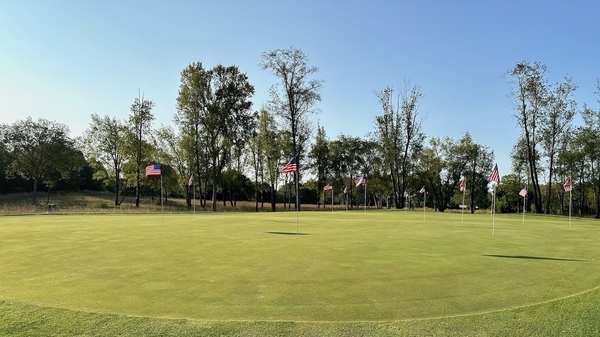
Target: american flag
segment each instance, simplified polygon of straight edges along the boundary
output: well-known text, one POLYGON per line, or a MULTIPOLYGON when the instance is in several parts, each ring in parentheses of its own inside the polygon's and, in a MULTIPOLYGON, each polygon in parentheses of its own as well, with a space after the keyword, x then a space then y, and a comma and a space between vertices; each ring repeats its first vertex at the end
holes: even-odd
POLYGON ((408 197, 409 195, 408 191, 405 191, 404 193, 404 197, 408 197))
POLYGON ((426 192, 425 186, 424 186, 419 190, 420 191, 418 192, 422 194, 426 192))
POLYGON ((324 187, 324 191, 332 190, 333 188, 333 186, 331 182, 330 184, 329 184, 324 187))
POLYGON ((283 173, 297 172, 297 161, 296 157, 292 157, 288 164, 283 167, 282 172, 283 173))
POLYGON ((145 170, 146 172, 146 176, 161 176, 161 164, 151 164, 153 165, 148 165, 145 170))
POLYGON ((568 177, 570 178, 563 184, 564 191, 567 192, 568 192, 572 191, 573 187, 572 177, 568 177))
POLYGON ((189 179, 188 184, 190 186, 192 186, 194 183, 194 178, 193 173, 189 179))
POLYGON ((360 186, 361 185, 366 184, 366 175, 363 174, 362 176, 357 179, 356 178, 355 184, 356 182, 356 187, 360 186))
POLYGON ((466 187, 466 179, 463 179, 460 184, 460 192, 461 192, 465 191, 466 187))
POLYGON ((498 184, 500 184, 500 178, 498 170, 497 163, 494 168, 491 172, 489 176, 489 182, 495 182, 498 184))
POLYGON ((343 192, 345 195, 348 191, 348 187, 346 186, 345 186, 343 192))
POLYGON ((524 197, 526 196, 528 192, 526 188, 523 188, 519 193, 520 196, 524 197))

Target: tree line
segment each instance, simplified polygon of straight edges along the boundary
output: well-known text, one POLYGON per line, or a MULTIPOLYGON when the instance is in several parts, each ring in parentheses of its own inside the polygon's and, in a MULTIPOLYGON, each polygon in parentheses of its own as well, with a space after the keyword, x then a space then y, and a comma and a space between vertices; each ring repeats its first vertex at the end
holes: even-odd
MULTIPOLYGON (((340 134, 334 139, 328 138, 325 128, 312 122, 321 96, 322 81, 317 78, 318 68, 309 64, 307 55, 298 48, 272 50, 262 54, 261 68, 275 76, 269 102, 254 110, 251 99, 255 91, 246 74, 235 65, 206 68, 202 62, 194 62, 182 69, 173 126, 154 127, 153 102, 140 93, 132 102, 127 119, 93 114, 88 128, 81 137, 72 140, 67 126, 52 121, 27 119, 0 126, 3 143, 0 149, 0 190, 5 193, 33 190, 32 204, 38 204, 37 193, 41 186, 48 193, 54 189, 94 189, 114 192, 114 206, 120 206, 126 195, 134 195, 137 208, 142 195, 157 195, 161 188, 158 180, 144 175, 145 165, 162 163, 165 196, 185 198, 189 208, 195 196, 201 207, 210 207, 214 211, 219 200, 234 206, 238 200, 253 200, 257 210, 267 202, 273 211, 277 202, 300 208, 301 203, 329 204, 333 192, 335 202, 350 208, 366 202, 371 206, 402 208, 426 205, 442 212, 449 208, 458 208, 462 201, 459 185, 465 182, 468 208, 472 211, 490 206, 488 176, 494 163, 494 152, 486 146, 475 142, 467 131, 459 138, 426 136, 423 131, 419 104, 423 96, 420 87, 407 82, 399 89, 388 86, 372 95, 382 109, 374 118, 372 131, 362 137, 340 134), (367 200, 357 191, 353 181, 363 174, 367 176, 367 200), (281 174, 281 169, 293 156, 297 159, 298 171, 288 177, 281 174), (332 183, 334 188, 326 197, 323 187, 332 183), (419 192, 423 186, 427 193, 427 200, 419 192)), ((600 216, 600 110, 584 105, 580 112, 572 96, 577 87, 569 77, 556 84, 549 84, 546 65, 522 61, 505 73, 510 85, 509 96, 514 105, 514 120, 522 132, 511 153, 513 173, 503 176, 497 191, 497 204, 501 212, 522 212, 521 188, 528 189, 526 209, 537 213, 564 214, 567 200, 561 184, 571 175, 576 183, 573 196, 575 208, 581 215, 594 214, 600 216), (586 126, 573 126, 573 118, 580 113, 586 126)))

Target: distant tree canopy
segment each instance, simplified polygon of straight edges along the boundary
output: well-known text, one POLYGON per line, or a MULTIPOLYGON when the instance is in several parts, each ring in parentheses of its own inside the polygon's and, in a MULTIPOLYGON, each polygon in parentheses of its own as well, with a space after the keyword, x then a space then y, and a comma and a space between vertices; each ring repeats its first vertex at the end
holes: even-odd
MULTIPOLYGON (((488 176, 495 162, 492 149, 475 141, 467 129, 461 138, 429 137, 423 132, 419 108, 423 95, 420 87, 406 82, 399 91, 388 85, 375 92, 373 102, 381 107, 380 113, 372 118, 373 130, 363 137, 342 134, 329 138, 325 127, 312 122, 321 98, 322 81, 314 78, 318 69, 309 64, 307 55, 299 48, 265 51, 260 66, 275 77, 268 102, 254 112, 251 100, 255 90, 247 76, 236 66, 217 65, 206 69, 202 62, 192 62, 182 70, 174 117, 175 127, 165 126, 154 128, 153 102, 140 95, 131 104, 127 118, 93 114, 88 128, 82 138, 72 139, 67 126, 49 120, 28 118, 0 126, 0 193, 32 191, 32 204, 38 204, 37 190, 51 191, 62 189, 103 189, 114 193, 114 206, 120 206, 126 195, 133 196, 138 207, 141 195, 156 196, 162 188, 167 196, 184 198, 190 209, 196 197, 199 206, 215 210, 218 200, 227 207, 236 205, 238 201, 253 200, 256 212, 267 205, 273 212, 277 202, 294 205, 295 201, 325 205, 333 204, 350 209, 366 204, 372 207, 406 207, 427 206, 441 212, 466 204, 471 211, 489 207, 488 176), (163 185, 144 174, 144 166, 162 163, 163 185), (293 155, 297 157, 300 174, 285 178, 281 170, 293 155), (356 179, 365 174, 368 187, 356 186, 356 179), (418 192, 424 185, 428 197, 424 200, 418 192), (467 185, 463 194, 459 189, 460 183, 467 185), (324 190, 329 183, 334 188, 324 190)), ((497 210, 504 212, 534 211, 538 213, 567 214, 571 196, 575 215, 600 217, 600 105, 600 80, 596 84, 597 102, 591 105, 584 103, 581 112, 572 96, 577 87, 569 77, 550 85, 546 66, 537 62, 521 61, 507 72, 510 99, 514 107, 514 119, 521 132, 511 152, 513 172, 505 175, 497 189, 497 210), (574 190, 567 195, 561 185, 572 176, 574 190), (585 125, 572 125, 579 113, 585 125), (518 194, 527 189, 526 199, 518 194)))

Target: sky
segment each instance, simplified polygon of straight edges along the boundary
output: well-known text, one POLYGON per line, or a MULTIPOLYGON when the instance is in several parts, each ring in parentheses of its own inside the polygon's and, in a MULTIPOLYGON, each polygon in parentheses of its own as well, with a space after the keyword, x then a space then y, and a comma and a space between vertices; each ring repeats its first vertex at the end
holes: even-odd
POLYGON ((269 100, 269 89, 279 80, 260 66, 263 53, 274 49, 299 48, 307 54, 309 64, 319 69, 313 78, 323 81, 319 113, 312 118, 325 129, 328 138, 332 140, 342 134, 363 137, 374 130, 374 117, 383 113, 374 93, 390 86, 400 90, 408 83, 419 87, 423 95, 419 107, 423 130, 428 137, 461 137, 468 131, 475 142, 493 150, 501 176, 511 172, 510 151, 521 133, 513 116, 515 111, 508 97, 511 87, 506 73, 519 61, 539 62, 547 66, 549 83, 559 83, 568 75, 578 87, 573 97, 581 108, 584 102, 597 109, 596 79, 600 77, 597 15, 600 11, 600 1, 484 1, 478 0, 424 1, 339 1, 327 0, 285 1, 194 1, 116 0, 94 1, 60 0, 0 0, 0 123, 13 123, 28 117, 49 119, 68 126, 73 137, 80 136, 89 126, 91 113, 127 119, 130 105, 140 92, 154 103, 155 126, 174 125, 173 120, 182 69, 192 62, 202 62, 206 69, 219 65, 237 65, 255 88, 253 109, 257 110, 269 100))

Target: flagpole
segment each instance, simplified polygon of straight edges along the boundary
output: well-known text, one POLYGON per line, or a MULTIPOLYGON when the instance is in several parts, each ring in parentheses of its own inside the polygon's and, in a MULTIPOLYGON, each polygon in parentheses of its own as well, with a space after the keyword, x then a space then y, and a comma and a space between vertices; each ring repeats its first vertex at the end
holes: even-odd
POLYGON ((195 200, 195 181, 196 180, 192 181, 193 197, 192 202, 193 208, 193 212, 195 215, 195 202, 194 204, 195 200))
POLYGON ((366 216, 366 185, 367 183, 365 179, 364 186, 364 213, 366 216))
POLYGON ((300 207, 299 200, 299 187, 298 185, 299 177, 297 169, 294 173, 295 174, 296 190, 296 207, 297 223, 296 221, 297 227, 297 239, 299 236, 298 228, 299 224, 299 205, 300 207))
POLYGON ((467 187, 463 188, 463 197, 461 211, 462 209, 462 222, 464 222, 464 216, 465 202, 465 198, 466 188, 467 187))
POLYGON ((331 204, 332 206, 331 210, 333 213, 334 202, 334 198, 333 187, 331 191, 332 197, 331 195, 332 199, 332 204, 331 204))
POLYGON ((492 212, 493 226, 492 235, 495 236, 495 202, 496 202, 495 198, 496 186, 494 186, 493 189, 493 196, 492 207, 493 205, 492 212))
POLYGON ((523 206, 523 215, 522 224, 524 224, 525 209, 526 205, 526 200, 527 194, 525 197, 524 195, 523 201, 524 199, 523 206))
POLYGON ((162 165, 161 167, 161 173, 160 177, 161 189, 160 198, 161 196, 161 209, 162 217, 164 220, 164 212, 163 195, 163 186, 162 169, 162 165))
POLYGON ((424 211, 423 216, 424 214, 424 221, 425 219, 425 215, 426 199, 426 193, 427 193, 425 189, 424 194, 424 211))
POLYGON ((569 213, 569 227, 571 227, 571 222, 572 206, 572 186, 569 192, 570 192, 569 213))

